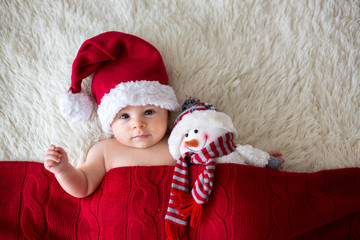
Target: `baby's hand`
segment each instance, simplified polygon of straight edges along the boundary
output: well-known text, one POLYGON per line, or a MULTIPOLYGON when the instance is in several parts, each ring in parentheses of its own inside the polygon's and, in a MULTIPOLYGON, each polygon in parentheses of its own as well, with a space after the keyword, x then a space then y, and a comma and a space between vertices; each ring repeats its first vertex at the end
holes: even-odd
POLYGON ((44 159, 44 167, 49 171, 55 174, 63 173, 66 169, 68 166, 68 158, 67 154, 63 148, 54 146, 55 145, 50 145, 50 146, 44 159))

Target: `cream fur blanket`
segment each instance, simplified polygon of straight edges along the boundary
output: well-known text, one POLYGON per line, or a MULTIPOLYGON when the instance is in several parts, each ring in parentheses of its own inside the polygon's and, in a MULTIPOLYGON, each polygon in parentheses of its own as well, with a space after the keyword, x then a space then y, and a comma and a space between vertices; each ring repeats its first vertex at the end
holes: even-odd
MULTIPOLYGON (((57 108, 57 96, 70 86, 71 65, 82 42, 100 33, 111 30, 121 31, 136 35, 150 42, 161 52, 168 72, 170 83, 177 95, 180 104, 191 95, 213 104, 232 117, 239 134, 238 144, 249 144, 266 151, 281 151, 286 159, 285 171, 311 172, 326 169, 360 166, 360 5, 358 1, 314 0, 306 1, 236 0, 222 1, 132 0, 110 1, 98 0, 42 1, 38 0, 28 1, 5 0, 0 3, 1 36, 0 47, 0 159, 42 161, 45 151, 51 143, 63 146, 68 152, 72 163, 77 166, 83 162, 87 151, 93 143, 108 136, 102 133, 97 115, 93 114, 90 121, 73 124, 63 119, 57 108)), ((89 92, 89 81, 84 86, 89 92)))

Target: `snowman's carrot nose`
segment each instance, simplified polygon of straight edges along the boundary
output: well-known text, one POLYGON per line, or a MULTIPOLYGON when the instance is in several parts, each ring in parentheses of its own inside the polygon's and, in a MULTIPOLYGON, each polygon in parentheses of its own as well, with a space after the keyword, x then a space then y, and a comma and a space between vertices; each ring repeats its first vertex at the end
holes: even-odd
POLYGON ((193 140, 185 141, 185 145, 189 147, 197 147, 199 144, 197 140, 195 139, 191 139, 193 140))

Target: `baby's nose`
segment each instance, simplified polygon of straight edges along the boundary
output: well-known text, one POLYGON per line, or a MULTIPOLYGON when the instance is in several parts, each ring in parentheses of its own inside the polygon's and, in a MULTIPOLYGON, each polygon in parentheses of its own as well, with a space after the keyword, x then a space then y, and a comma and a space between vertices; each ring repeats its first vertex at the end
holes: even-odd
POLYGON ((145 122, 140 119, 135 118, 134 120, 133 118, 132 124, 132 128, 135 129, 137 128, 138 129, 144 128, 145 126, 145 122))
POLYGON ((197 140, 195 139, 191 139, 193 140, 185 141, 185 145, 189 147, 198 147, 199 144, 197 140))

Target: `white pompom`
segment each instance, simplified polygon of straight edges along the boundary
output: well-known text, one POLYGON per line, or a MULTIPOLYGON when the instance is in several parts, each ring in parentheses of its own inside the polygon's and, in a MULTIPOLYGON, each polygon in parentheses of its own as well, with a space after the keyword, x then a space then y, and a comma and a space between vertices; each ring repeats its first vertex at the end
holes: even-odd
POLYGON ((89 119, 93 110, 93 103, 89 96, 86 92, 82 90, 81 92, 75 94, 70 91, 64 93, 59 96, 58 101, 60 111, 64 118, 68 120, 73 122, 87 120, 89 119))

